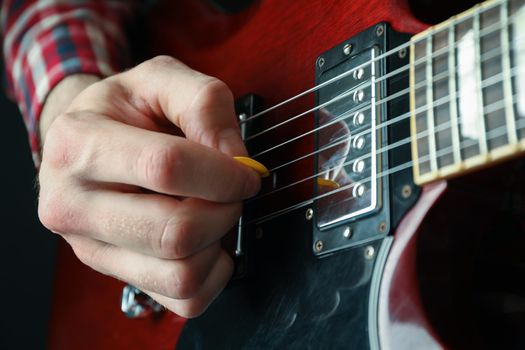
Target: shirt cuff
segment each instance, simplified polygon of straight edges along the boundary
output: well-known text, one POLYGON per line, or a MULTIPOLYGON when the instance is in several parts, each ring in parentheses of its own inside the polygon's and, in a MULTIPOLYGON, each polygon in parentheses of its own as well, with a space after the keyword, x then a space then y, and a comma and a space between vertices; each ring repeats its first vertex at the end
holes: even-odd
POLYGON ((47 2, 36 2, 28 7, 18 16, 18 20, 4 23, 4 50, 8 89, 18 104, 27 127, 34 163, 38 167, 40 163, 40 142, 38 126, 41 112, 46 98, 51 90, 66 76, 77 73, 92 74, 103 77, 113 74, 127 66, 128 53, 127 44, 123 29, 124 21, 129 15, 129 9, 125 3, 109 1, 97 2, 82 5, 58 5, 47 2))

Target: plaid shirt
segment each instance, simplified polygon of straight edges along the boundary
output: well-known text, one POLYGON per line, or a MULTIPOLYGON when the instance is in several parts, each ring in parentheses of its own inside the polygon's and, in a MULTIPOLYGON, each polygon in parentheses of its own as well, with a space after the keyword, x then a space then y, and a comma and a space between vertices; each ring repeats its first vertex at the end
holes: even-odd
POLYGON ((65 76, 77 73, 95 74, 102 77, 110 75, 122 69, 126 65, 128 56, 127 43, 123 29, 125 22, 132 14, 132 1, 105 0, 101 1, 75 0, 0 0, 0 28, 2 33, 4 61, 6 72, 6 82, 8 94, 18 103, 29 133, 29 139, 35 163, 38 167, 40 159, 40 144, 38 128, 40 114, 47 95, 65 76))

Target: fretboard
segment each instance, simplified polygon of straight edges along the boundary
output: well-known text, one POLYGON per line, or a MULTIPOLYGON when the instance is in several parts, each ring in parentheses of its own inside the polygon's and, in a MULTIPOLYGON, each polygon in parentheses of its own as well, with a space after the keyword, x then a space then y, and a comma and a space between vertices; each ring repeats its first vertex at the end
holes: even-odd
POLYGON ((525 0, 498 0, 487 2, 411 38, 410 86, 411 94, 411 130, 414 177, 416 183, 423 184, 439 179, 449 178, 487 166, 502 160, 525 153, 525 0))

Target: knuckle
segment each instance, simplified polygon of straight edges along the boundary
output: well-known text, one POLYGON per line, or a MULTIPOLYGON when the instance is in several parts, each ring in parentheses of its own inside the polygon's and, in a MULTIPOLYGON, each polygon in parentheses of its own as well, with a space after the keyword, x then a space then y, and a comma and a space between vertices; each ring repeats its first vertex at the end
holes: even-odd
POLYGON ((42 159, 43 165, 50 166, 57 169, 61 169, 70 167, 77 157, 79 149, 78 144, 82 135, 79 131, 79 128, 75 127, 75 119, 73 115, 69 114, 62 114, 56 118, 50 127, 46 137, 46 141, 43 147, 43 157, 42 159))
POLYGON ((193 253, 192 230, 192 222, 186 218, 178 217, 173 217, 168 220, 165 225, 159 242, 159 251, 161 256, 167 259, 182 259, 192 254, 193 253))
POLYGON ((147 185, 154 187, 151 189, 157 189, 163 192, 170 192, 170 190, 174 185, 176 178, 174 174, 175 169, 179 168, 183 162, 181 151, 178 151, 176 147, 171 147, 168 145, 164 145, 160 147, 148 147, 142 150, 142 151, 137 159, 137 167, 147 185))
POLYGON ((42 224, 52 232, 59 233, 71 231, 72 227, 77 219, 73 209, 67 205, 60 195, 57 192, 41 191, 38 203, 38 217, 42 224))
POLYGON ((155 69, 159 67, 171 66, 177 64, 179 64, 179 61, 172 57, 167 55, 160 55, 145 61, 142 65, 147 69, 155 69))
POLYGON ((105 246, 102 248, 95 249, 89 245, 85 245, 81 243, 72 244, 73 250, 78 259, 84 264, 100 272, 100 267, 102 263, 103 256, 108 248, 105 246))
POLYGON ((233 105, 233 96, 231 91, 227 85, 222 81, 216 78, 212 77, 205 77, 202 85, 195 96, 195 99, 193 105, 197 110, 207 110, 216 106, 231 102, 233 105))
POLYGON ((186 299, 190 298, 195 295, 199 288, 199 282, 195 276, 195 274, 190 267, 183 263, 178 266, 174 266, 170 269, 168 271, 166 278, 164 279, 166 284, 165 287, 166 296, 177 299, 186 299))

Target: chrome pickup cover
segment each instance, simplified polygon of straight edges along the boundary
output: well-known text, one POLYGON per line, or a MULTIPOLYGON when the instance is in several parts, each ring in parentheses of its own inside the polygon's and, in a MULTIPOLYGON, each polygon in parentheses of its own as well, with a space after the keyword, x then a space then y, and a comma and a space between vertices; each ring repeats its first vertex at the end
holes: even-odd
MULTIPOLYGON (((355 56, 352 60, 352 69, 350 74, 342 78, 336 83, 328 85, 320 89, 318 94, 321 107, 318 118, 318 150, 317 173, 319 177, 328 181, 317 181, 317 196, 321 197, 317 202, 317 225, 322 228, 366 214, 377 208, 379 200, 378 189, 380 182, 376 179, 381 165, 378 144, 380 137, 380 130, 378 126, 377 102, 379 85, 375 83, 378 69, 375 60, 377 49, 372 48, 355 56)), ((330 79, 340 73, 337 69, 327 72, 325 78, 330 79)))

